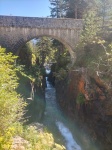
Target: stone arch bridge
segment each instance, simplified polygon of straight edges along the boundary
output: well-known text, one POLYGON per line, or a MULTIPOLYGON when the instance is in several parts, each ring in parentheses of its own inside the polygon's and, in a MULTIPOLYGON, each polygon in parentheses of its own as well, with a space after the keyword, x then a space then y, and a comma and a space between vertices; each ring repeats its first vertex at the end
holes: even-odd
POLYGON ((0 44, 1 46, 6 48, 7 50, 12 52, 15 54, 17 54, 20 48, 27 42, 34 38, 36 38, 40 36, 48 36, 58 40, 64 44, 68 49, 70 53, 71 57, 72 63, 74 62, 76 58, 75 53, 75 47, 79 40, 82 28, 83 28, 83 20, 79 19, 69 19, 65 18, 61 19, 49 18, 28 17, 9 16, 0 16, 0 44))

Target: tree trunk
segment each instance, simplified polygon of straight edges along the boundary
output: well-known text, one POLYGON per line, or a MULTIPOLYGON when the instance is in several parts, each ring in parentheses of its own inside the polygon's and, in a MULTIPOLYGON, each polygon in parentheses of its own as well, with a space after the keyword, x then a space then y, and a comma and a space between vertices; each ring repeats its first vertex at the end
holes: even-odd
POLYGON ((75 6, 74 12, 75 14, 75 19, 79 18, 78 17, 78 14, 77 9, 78 11, 77 7, 78 8, 76 4, 75 6))

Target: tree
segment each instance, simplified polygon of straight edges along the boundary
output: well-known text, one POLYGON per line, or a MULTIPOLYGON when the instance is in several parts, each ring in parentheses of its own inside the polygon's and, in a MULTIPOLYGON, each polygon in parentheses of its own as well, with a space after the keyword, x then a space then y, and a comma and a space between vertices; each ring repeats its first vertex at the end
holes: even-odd
POLYGON ((56 68, 60 69, 58 68, 64 68, 65 69, 67 65, 70 61, 70 55, 68 51, 68 49, 66 49, 64 45, 60 42, 59 41, 54 39, 53 42, 53 47, 56 49, 55 54, 55 61, 57 64, 56 63, 56 68))
POLYGON ((106 22, 110 20, 110 14, 111 16, 110 12, 112 11, 112 0, 99 0, 98 5, 98 15, 101 17, 102 21, 102 27, 103 27, 107 26, 109 24, 106 22), (106 24, 107 24, 107 25, 106 25, 106 24))
POLYGON ((54 56, 55 49, 53 49, 52 44, 52 39, 49 38, 44 36, 45 37, 42 37, 38 39, 36 44, 37 50, 37 54, 39 58, 40 66, 43 66, 45 62, 49 62, 52 61, 52 60, 54 56))
POLYGON ((97 17, 96 19, 96 13, 93 11, 88 11, 84 16, 84 25, 81 37, 81 40, 85 46, 86 45, 92 43, 95 39, 98 34, 99 30, 100 30, 99 25, 99 21, 97 17))
POLYGON ((31 67, 32 61, 31 63, 32 57, 32 51, 33 47, 32 49, 32 43, 31 42, 27 42, 21 49, 19 55, 18 60, 22 65, 26 65, 29 69, 31 67))
POLYGON ((82 19, 84 12, 87 6, 87 4, 85 0, 66 0, 66 3, 68 3, 68 9, 67 7, 66 17, 70 18, 81 19, 82 19))
POLYGON ((66 3, 66 1, 64 0, 49 0, 51 4, 53 7, 50 7, 51 11, 51 17, 56 18, 63 18, 65 15, 66 10, 65 12, 67 6, 66 3))
POLYGON ((112 4, 110 4, 110 0, 93 0, 91 3, 91 0, 88 0, 89 4, 88 5, 88 10, 86 10, 86 14, 84 16, 84 25, 82 33, 82 38, 81 36, 82 41, 86 44, 89 43, 89 44, 93 42, 95 40, 96 36, 98 40, 98 37, 103 36, 100 34, 106 32, 106 28, 104 28, 106 24, 109 25, 108 22, 110 19, 109 15, 110 17, 109 12, 111 11, 107 8, 109 8, 109 3, 111 6, 112 4))
MULTIPOLYGON (((112 15, 112 0, 87 0, 88 5, 88 9, 94 11, 96 13, 96 17, 98 17, 101 23, 101 26, 103 29, 106 25, 106 28, 109 24, 108 25, 109 22, 112 18, 111 19, 112 15)), ((87 9, 86 13, 88 11, 87 9)))
POLYGON ((105 78, 110 80, 111 79, 112 69, 112 52, 111 33, 108 29, 106 25, 105 27, 106 23, 108 26, 109 27, 112 25, 108 24, 107 24, 110 20, 110 16, 109 13, 111 9, 107 9, 109 6, 110 1, 100 0, 95 0, 91 2, 90 0, 89 1, 88 10, 84 16, 84 26, 81 37, 81 42, 77 50, 78 54, 78 59, 76 63, 78 67, 79 66, 87 67, 91 70, 91 74, 93 70, 93 72, 96 72, 99 77, 100 75, 100 78, 105 78), (79 52, 80 49, 80 54, 79 52), (92 70, 91 69, 92 67, 92 70))

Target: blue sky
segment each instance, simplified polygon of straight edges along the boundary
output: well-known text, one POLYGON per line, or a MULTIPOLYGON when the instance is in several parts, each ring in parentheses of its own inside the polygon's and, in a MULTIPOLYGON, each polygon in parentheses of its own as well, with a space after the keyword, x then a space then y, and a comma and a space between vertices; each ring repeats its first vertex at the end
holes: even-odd
POLYGON ((8 15, 17 16, 21 16, 36 17, 45 17, 50 16, 50 8, 49 10, 50 5, 49 0, 0 0, 0 15, 6 15, 10 16, 8 15))

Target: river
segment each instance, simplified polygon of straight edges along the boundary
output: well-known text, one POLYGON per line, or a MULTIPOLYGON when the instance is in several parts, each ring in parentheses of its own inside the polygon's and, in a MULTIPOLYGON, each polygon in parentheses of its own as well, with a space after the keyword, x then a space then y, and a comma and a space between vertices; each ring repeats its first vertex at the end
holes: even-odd
POLYGON ((47 81, 47 76, 46 78, 47 88, 45 89, 45 93, 46 107, 42 123, 47 129, 49 131, 52 133, 54 138, 56 142, 65 146, 66 148, 66 150, 98 150, 96 146, 90 142, 89 138, 86 137, 81 134, 80 135, 80 130, 76 127, 75 126, 73 122, 68 118, 64 115, 59 106, 57 103, 56 98, 56 92, 54 87, 47 81))

